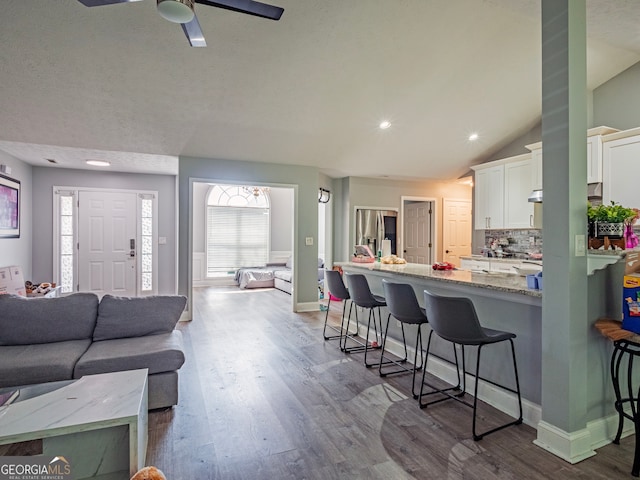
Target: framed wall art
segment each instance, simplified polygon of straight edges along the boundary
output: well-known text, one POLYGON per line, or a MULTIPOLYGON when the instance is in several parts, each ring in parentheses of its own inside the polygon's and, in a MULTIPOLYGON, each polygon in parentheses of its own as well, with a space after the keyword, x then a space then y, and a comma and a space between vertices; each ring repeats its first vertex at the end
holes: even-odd
POLYGON ((19 181, 0 174, 0 238, 18 238, 20 235, 20 183, 19 181))

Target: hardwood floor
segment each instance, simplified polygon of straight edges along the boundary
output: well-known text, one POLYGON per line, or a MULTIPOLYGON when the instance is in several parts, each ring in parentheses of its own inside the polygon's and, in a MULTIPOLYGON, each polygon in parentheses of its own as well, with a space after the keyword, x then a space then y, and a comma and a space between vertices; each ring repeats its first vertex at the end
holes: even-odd
MULTIPOLYGON (((277 290, 239 290, 235 288, 203 288, 194 290, 194 320, 178 325, 184 336, 187 361, 180 371, 180 403, 172 409, 150 412, 147 464, 159 467, 169 480, 246 479, 379 479, 390 480, 415 479, 629 479, 635 438, 624 438, 621 445, 606 445, 593 457, 573 466, 534 445, 535 431, 526 425, 506 428, 475 443, 471 438, 471 409, 450 400, 421 410, 410 394, 410 374, 380 379, 376 369, 365 369, 361 354, 346 355, 339 351, 336 341, 322 340, 323 313, 291 314, 290 297, 277 290)), ((0 455, 37 454, 38 441, 0 449, 0 455)), ((503 414, 483 404, 480 428, 506 418, 503 414)), ((341 304, 334 302, 330 318, 339 319, 341 304)))
MULTIPOLYGON (((323 313, 291 314, 290 298, 278 290, 246 291, 204 288, 194 291, 194 321, 180 325, 185 341, 187 362, 181 370, 179 406, 163 412, 150 412, 148 464, 161 468, 170 480, 203 479, 451 479, 602 479, 629 478, 635 438, 601 448, 596 456, 573 466, 533 445, 535 431, 526 425, 511 427, 475 442, 471 439, 471 409, 450 401, 420 410, 410 394, 410 375, 380 378, 375 369, 365 369, 360 354, 346 355, 339 351, 336 341, 322 340, 323 313)), ((504 420, 504 415, 489 406, 483 406, 483 424, 504 420)), ((338 307, 329 317, 339 319, 338 307)))

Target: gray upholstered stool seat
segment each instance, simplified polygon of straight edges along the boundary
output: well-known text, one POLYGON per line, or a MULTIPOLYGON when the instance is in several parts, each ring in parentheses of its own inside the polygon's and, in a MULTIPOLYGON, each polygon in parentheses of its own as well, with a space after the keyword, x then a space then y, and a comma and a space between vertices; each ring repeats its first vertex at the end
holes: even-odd
MULTIPOLYGON (((349 293, 343 282, 340 272, 333 270, 325 270, 325 285, 330 294, 324 323, 323 336, 325 340, 338 339, 341 350, 342 348, 342 337, 350 334, 345 328, 345 321, 346 305, 350 297, 349 293), (332 297, 343 302, 343 306, 340 327, 338 328, 328 324, 328 318, 332 297), (337 335, 327 335, 327 327, 338 333, 337 335)), ((349 310, 349 318, 351 317, 352 303, 349 310)))
MULTIPOLYGON (((378 364, 378 362, 369 362, 367 357, 370 349, 380 349, 381 345, 378 341, 378 326, 382 335, 382 329, 380 307, 384 307, 387 305, 385 299, 380 296, 372 294, 365 276, 360 274, 345 273, 348 287, 352 302, 357 306, 369 310, 367 329, 365 340, 354 350, 350 351, 364 351, 364 364, 368 368, 378 364), (375 335, 375 340, 369 341, 372 319, 375 335), (376 309, 378 313, 378 322, 376 325, 376 309)), ((358 312, 356 308, 356 321, 358 321, 358 312)), ((346 351, 346 337, 344 350, 346 351)), ((349 323, 349 319, 347 322, 347 330, 349 323)))

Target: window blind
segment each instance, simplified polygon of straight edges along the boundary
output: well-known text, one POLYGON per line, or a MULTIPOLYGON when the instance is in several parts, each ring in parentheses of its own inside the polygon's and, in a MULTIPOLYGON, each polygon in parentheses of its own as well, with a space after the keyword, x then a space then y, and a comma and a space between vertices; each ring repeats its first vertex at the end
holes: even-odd
POLYGON ((226 206, 207 206, 207 276, 228 271, 242 267, 263 266, 267 263, 269 250, 269 209, 226 206))

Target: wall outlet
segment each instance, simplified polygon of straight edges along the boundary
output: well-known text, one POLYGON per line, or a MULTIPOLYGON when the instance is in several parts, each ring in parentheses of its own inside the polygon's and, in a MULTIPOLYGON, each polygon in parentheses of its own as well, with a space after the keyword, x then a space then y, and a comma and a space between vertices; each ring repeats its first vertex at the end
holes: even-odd
POLYGON ((308 246, 312 246, 313 244, 313 237, 306 237, 305 240, 305 245, 308 246))

